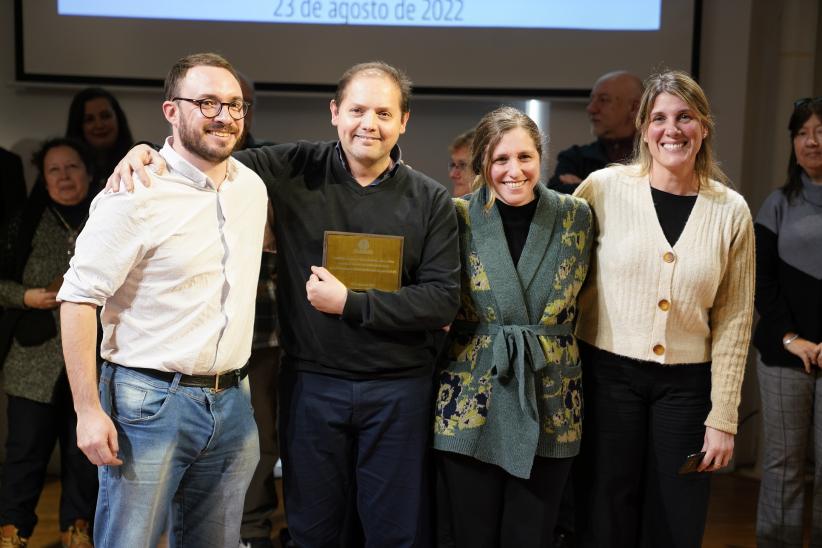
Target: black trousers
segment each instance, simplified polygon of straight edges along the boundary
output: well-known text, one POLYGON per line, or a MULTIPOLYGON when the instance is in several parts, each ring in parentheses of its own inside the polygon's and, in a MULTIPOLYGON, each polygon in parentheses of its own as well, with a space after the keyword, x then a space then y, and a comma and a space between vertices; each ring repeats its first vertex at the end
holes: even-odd
POLYGON ((430 546, 429 500, 426 460, 432 420, 432 377, 353 380, 293 370, 284 359, 279 381, 279 421, 286 516, 292 538, 297 545, 306 548, 335 548, 353 543, 358 519, 361 523, 365 548, 420 548, 430 546))
POLYGON ((2 480, 0 484, 0 524, 14 524, 20 531, 22 537, 30 537, 37 522, 35 510, 44 485, 48 464, 55 445, 59 440, 61 459, 61 493, 59 513, 60 528, 65 531, 77 519, 93 521, 98 490, 97 467, 91 464, 77 446, 76 432, 77 420, 67 379, 63 374, 55 389, 54 404, 46 404, 20 397, 9 396, 7 412, 8 424, 8 435, 6 443, 6 461, 2 469, 2 480))
POLYGON ((582 449, 575 471, 578 538, 581 546, 593 548, 627 548, 646 547, 695 548, 701 545, 707 513, 710 474, 679 475, 678 470, 688 455, 701 451, 705 430, 704 422, 710 410, 710 364, 692 364, 665 366, 625 358, 582 344, 585 411, 582 449))
POLYGON ((523 479, 510 475, 501 468, 463 455, 434 450, 437 472, 437 503, 449 505, 447 509, 438 508, 438 518, 450 520, 450 527, 438 524, 439 547, 452 546, 459 548, 547 548, 553 545, 553 532, 562 493, 574 458, 549 458, 535 457, 530 478, 523 479), (452 538, 443 538, 448 532, 452 538))
POLYGON ((277 383, 280 355, 280 349, 275 347, 253 350, 249 362, 249 378, 251 401, 258 430, 260 449, 260 458, 245 497, 241 529, 242 539, 269 538, 272 532, 272 517, 278 503, 273 469, 279 456, 276 425, 277 413, 277 383))

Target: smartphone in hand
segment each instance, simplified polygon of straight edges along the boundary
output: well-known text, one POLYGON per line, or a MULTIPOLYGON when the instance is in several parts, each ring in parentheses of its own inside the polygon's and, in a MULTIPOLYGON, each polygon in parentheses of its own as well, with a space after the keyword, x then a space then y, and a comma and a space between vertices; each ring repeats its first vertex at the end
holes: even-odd
POLYGON ((705 455, 704 451, 689 455, 686 459, 682 466, 679 468, 678 472, 680 475, 692 473, 697 472, 700 465, 705 455))

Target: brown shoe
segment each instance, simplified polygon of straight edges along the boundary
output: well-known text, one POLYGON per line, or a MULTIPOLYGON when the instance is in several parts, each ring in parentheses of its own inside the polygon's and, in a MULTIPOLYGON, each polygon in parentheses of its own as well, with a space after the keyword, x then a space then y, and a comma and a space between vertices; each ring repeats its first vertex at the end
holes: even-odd
POLYGON ((5 524, 0 527, 0 548, 7 548, 24 547, 27 545, 28 539, 19 537, 17 528, 11 524, 5 524))
POLYGON ((69 526, 68 530, 61 533, 61 542, 63 548, 94 548, 90 536, 89 521, 82 519, 76 519, 73 525, 69 526))

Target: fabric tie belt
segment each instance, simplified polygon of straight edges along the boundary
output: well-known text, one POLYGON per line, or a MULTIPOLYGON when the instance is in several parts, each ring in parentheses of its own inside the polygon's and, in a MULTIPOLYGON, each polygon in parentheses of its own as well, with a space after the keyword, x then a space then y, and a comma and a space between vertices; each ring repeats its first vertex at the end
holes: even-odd
POLYGON ((507 463, 499 463, 506 471, 518 477, 528 478, 539 439, 539 418, 534 373, 546 367, 547 363, 539 340, 540 336, 546 337, 569 336, 573 333, 571 324, 547 325, 508 325, 455 321, 452 326, 456 333, 471 335, 486 335, 492 337, 493 371, 492 376, 498 389, 492 389, 492 401, 489 406, 487 421, 483 436, 488 438, 488 444, 499 444, 514 449, 509 453, 519 455, 507 463))
MULTIPOLYGON (((241 368, 228 371, 213 375, 191 375, 181 374, 179 385, 189 387, 209 388, 218 391, 237 386, 247 375, 249 366, 247 364, 241 368)), ((114 366, 132 370, 153 378, 171 383, 174 379, 177 373, 144 368, 128 367, 108 362, 114 366)))

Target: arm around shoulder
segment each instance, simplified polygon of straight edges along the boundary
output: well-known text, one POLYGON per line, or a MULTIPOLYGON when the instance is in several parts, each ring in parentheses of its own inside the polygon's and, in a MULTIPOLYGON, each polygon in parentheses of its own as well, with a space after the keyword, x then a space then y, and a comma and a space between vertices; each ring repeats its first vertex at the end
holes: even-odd
POLYGON ((573 193, 573 196, 585 200, 592 209, 596 191, 596 184, 594 179, 589 175, 584 181, 577 186, 573 193))
POLYGON ((302 147, 298 144, 286 144, 268 145, 234 152, 233 157, 260 176, 266 185, 270 185, 284 178, 291 176, 293 167, 299 163, 302 147))

